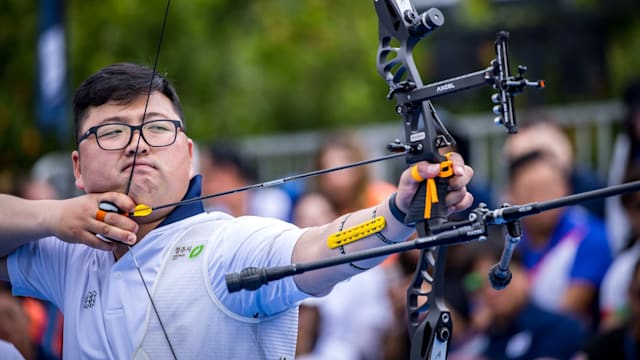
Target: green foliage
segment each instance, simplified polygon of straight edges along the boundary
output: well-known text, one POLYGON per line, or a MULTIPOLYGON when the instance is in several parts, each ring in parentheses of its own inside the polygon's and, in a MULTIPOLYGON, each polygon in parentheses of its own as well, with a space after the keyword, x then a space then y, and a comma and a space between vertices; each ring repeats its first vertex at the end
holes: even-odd
MULTIPOLYGON (((391 105, 383 101, 387 89, 375 70, 375 57, 377 45, 377 21, 373 7, 368 1, 328 1, 320 0, 298 1, 200 1, 176 1, 171 4, 165 37, 162 46, 158 68, 174 80, 184 104, 190 135, 197 139, 280 131, 287 131, 380 121, 393 116, 391 105)), ((165 1, 134 2, 123 0, 109 2, 83 1, 72 2, 70 18, 74 79, 76 83, 100 67, 116 61, 135 61, 151 64, 155 53, 165 1), (80 15, 92 13, 91 21, 80 15)))
POLYGON ((617 89, 618 94, 631 79, 636 79, 640 78, 640 28, 638 21, 633 23, 622 23, 614 25, 611 30, 614 35, 609 45, 609 68, 611 71, 611 79, 614 89, 617 89))
POLYGON ((30 2, 16 1, 9 1, 0 13, 0 71, 3 85, 0 89, 0 172, 6 168, 8 164, 20 164, 24 166, 40 152, 41 141, 34 127, 34 113, 32 109, 35 60, 32 53, 34 45, 34 37, 36 22, 36 15, 30 2))
MULTIPOLYGON (((376 14, 371 0, 271 0, 249 1, 219 0, 172 1, 157 69, 174 81, 183 101, 190 135, 197 140, 205 141, 221 137, 233 137, 259 133, 292 131, 398 121, 392 102, 383 99, 389 89, 374 69, 378 37, 376 14)), ((155 57, 166 0, 69 0, 66 5, 70 87, 75 88, 86 77, 100 68, 114 62, 129 61, 152 65, 155 57)), ((41 153, 59 145, 54 139, 36 130, 34 109, 35 55, 38 2, 6 0, 0 18, 0 69, 4 86, 0 88, 0 163, 3 169, 28 166, 41 153)), ((490 58, 493 27, 548 29, 547 24, 559 25, 559 15, 572 16, 570 11, 553 1, 525 2, 500 2, 485 0, 469 0, 456 7, 441 8, 447 18, 445 26, 416 49, 416 56, 426 82, 477 70, 477 62, 485 66, 490 58), (469 48, 461 34, 479 34, 486 41, 470 53, 437 60, 443 48, 469 48), (443 63, 457 63, 452 72, 442 71, 443 63), (431 46, 433 39, 447 39, 438 47, 431 46)), ((624 10, 605 18, 603 33, 606 41, 613 94, 617 94, 629 73, 638 74, 639 26, 628 6, 624 10)), ((454 111, 475 111, 488 109, 485 93, 476 98, 459 97, 454 111)), ((559 68, 554 57, 555 49, 544 49, 535 53, 543 58, 536 73, 547 78, 545 66, 559 68)), ((609 9, 604 3, 590 0, 574 2, 579 10, 599 14, 599 9, 609 9)), ((550 87, 544 100, 567 101, 566 92, 550 87)), ((527 48, 527 40, 519 39, 517 48, 527 48)), ((514 51, 513 64, 520 63, 519 55, 514 51)), ((606 91, 598 96, 612 96, 606 91)))

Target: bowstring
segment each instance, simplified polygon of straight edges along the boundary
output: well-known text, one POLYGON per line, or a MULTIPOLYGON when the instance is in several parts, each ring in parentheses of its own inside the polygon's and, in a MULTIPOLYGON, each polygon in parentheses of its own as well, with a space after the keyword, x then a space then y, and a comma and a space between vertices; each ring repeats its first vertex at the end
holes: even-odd
MULTIPOLYGON (((151 76, 141 122, 141 126, 144 125, 149 104, 154 81, 156 76, 158 62, 165 31, 171 0, 167 0, 157 47, 151 76)), ((140 266, 134 254, 132 245, 128 245, 128 252, 133 260, 140 278, 142 282, 155 314, 173 357, 173 358, 177 360, 177 356, 169 338, 168 334, 159 314, 158 310, 141 270, 140 266)), ((125 194, 129 195, 137 159, 143 128, 141 127, 137 141, 132 164, 126 188, 125 194)))

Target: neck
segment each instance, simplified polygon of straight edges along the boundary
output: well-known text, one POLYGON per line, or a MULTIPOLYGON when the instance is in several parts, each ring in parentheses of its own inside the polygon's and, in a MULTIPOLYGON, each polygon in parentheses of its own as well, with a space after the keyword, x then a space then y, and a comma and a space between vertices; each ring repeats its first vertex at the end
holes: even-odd
MULTIPOLYGON (((139 224, 138 232, 136 233, 137 239, 136 244, 143 240, 143 239, 149 232, 157 227, 157 225, 161 223, 164 218, 150 223, 139 224)), ((115 250, 113 252, 115 260, 117 261, 128 252, 130 246, 117 243, 115 250)))

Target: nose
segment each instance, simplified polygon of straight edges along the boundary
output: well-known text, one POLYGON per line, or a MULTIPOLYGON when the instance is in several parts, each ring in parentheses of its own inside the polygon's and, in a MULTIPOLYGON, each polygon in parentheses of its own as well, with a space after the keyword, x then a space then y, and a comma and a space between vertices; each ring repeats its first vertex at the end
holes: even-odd
POLYGON ((149 146, 145 140, 141 135, 140 130, 133 130, 130 142, 129 143, 126 148, 126 155, 133 155, 137 152, 138 153, 145 153, 149 151, 149 146))

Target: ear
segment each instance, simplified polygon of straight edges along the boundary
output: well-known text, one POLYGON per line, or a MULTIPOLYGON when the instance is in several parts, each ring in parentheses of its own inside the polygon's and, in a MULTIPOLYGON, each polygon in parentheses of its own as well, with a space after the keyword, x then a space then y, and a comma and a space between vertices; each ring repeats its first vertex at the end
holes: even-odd
POLYGON ((187 138, 187 144, 189 153, 190 163, 191 163, 190 170, 189 178, 192 178, 196 173, 196 167, 198 167, 198 164, 194 163, 194 152, 194 144, 192 139, 191 138, 187 138))
POLYGON ((74 150, 71 155, 75 180, 75 184, 77 188, 84 191, 84 186, 82 178, 80 162, 80 155, 78 151, 74 150))

